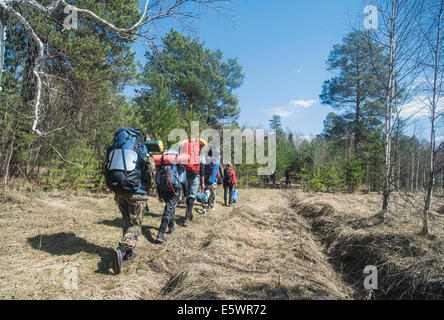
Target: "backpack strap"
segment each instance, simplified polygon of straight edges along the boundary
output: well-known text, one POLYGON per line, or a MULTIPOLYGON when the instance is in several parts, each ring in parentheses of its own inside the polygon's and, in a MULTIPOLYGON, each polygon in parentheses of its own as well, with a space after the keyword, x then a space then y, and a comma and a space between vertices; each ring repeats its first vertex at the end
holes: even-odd
POLYGON ((168 180, 169 183, 172 191, 173 191, 173 192, 176 197, 177 193, 175 191, 173 186, 172 183, 170 176, 170 171, 171 167, 169 166, 167 170, 168 180))
POLYGON ((128 177, 128 173, 126 164, 125 153, 123 148, 120 149, 122 153, 122 157, 124 169, 125 178, 127 179, 128 177))

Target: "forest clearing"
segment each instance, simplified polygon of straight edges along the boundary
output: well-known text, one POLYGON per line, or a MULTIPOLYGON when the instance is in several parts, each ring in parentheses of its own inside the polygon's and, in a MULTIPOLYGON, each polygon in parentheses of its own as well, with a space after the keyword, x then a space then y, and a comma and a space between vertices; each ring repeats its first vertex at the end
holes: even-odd
POLYGON ((278 0, 274 1, 188 0, 0 0, 0 256, 0 300, 169 300, 267 300, 444 300, 444 0, 278 0))
MULTIPOLYGON (((4 256, 0 263, 0 299, 305 299, 361 299, 370 298, 407 299, 417 298, 443 299, 443 212, 444 198, 438 198, 433 216, 434 239, 427 239, 415 235, 416 217, 400 209, 386 225, 372 225, 380 200, 379 194, 310 194, 296 190, 251 188, 241 190, 241 197, 236 207, 228 208, 218 205, 216 209, 203 215, 196 213, 192 224, 187 228, 180 226, 164 245, 155 244, 155 235, 161 219, 162 205, 155 197, 150 198, 150 213, 144 216, 141 236, 137 246, 138 259, 127 263, 121 276, 113 276, 110 268, 112 249, 121 232, 122 219, 111 195, 78 194, 54 191, 46 194, 38 191, 25 193, 17 192, 9 194, 9 202, 1 207, 0 220, 1 235, 0 249, 4 256), (363 286, 363 269, 368 263, 380 267, 380 289, 374 298, 363 286), (78 273, 78 288, 64 288, 64 270, 74 267, 78 273)), ((184 206, 178 206, 176 219, 179 225, 184 216, 184 206)))

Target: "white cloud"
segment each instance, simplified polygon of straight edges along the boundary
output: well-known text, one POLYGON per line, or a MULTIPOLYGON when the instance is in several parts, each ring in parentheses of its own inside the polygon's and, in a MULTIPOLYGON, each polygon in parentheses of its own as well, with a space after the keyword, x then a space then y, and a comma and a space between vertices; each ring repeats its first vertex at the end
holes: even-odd
POLYGON ((289 103, 294 106, 300 106, 304 108, 307 108, 311 106, 317 102, 317 100, 293 100, 289 103))
POLYGON ((300 112, 302 107, 303 108, 305 109, 310 107, 318 101, 316 100, 292 100, 289 105, 281 107, 278 107, 267 109, 268 114, 273 115, 277 115, 281 117, 282 118, 287 118, 292 116, 300 112))
POLYGON ((289 117, 293 115, 296 111, 297 110, 292 110, 291 108, 285 107, 275 107, 277 108, 272 108, 268 109, 269 114, 272 115, 277 115, 283 118, 289 117))
POLYGON ((310 107, 318 101, 316 100, 291 100, 288 106, 277 107, 271 108, 266 110, 268 114, 273 115, 277 115, 281 117, 282 118, 287 118, 293 116, 301 111, 301 107, 304 108, 308 108, 310 107))
MULTIPOLYGON (((400 108, 400 112, 401 118, 411 118, 415 119, 422 118, 426 118, 430 116, 429 107, 429 101, 427 97, 423 96, 417 96, 409 103, 401 107, 400 108)), ((444 113, 444 97, 438 101, 437 113, 444 113)))

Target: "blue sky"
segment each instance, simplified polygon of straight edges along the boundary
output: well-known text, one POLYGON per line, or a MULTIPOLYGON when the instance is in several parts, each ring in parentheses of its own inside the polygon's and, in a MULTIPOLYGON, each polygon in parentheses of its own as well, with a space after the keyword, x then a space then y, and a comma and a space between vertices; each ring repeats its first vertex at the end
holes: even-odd
MULTIPOLYGON (((366 3, 360 0, 234 0, 231 5, 234 17, 228 21, 217 13, 206 10, 201 12, 201 18, 193 23, 193 32, 179 30, 205 42, 207 47, 214 49, 220 49, 225 53, 225 57, 237 57, 246 75, 243 86, 237 91, 241 113, 239 121, 241 125, 268 128, 268 122, 274 113, 282 116, 284 128, 305 135, 319 134, 322 130, 323 121, 328 113, 334 109, 320 104, 319 97, 323 82, 332 76, 326 69, 325 63, 334 44, 338 43, 352 29, 347 22, 350 17, 357 20, 364 19, 363 10, 366 3)), ((134 48, 140 63, 144 63, 144 47, 138 43, 134 48)), ((127 88, 124 93, 134 97, 134 88, 127 88)))

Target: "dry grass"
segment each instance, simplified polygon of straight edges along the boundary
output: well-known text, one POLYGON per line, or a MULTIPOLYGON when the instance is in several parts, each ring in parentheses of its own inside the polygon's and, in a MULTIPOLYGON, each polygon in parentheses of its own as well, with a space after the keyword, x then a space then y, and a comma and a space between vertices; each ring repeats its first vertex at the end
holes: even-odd
MULTIPOLYGON (((144 217, 143 232, 138 243, 136 260, 125 264, 122 274, 115 276, 110 269, 111 253, 121 235, 122 220, 111 196, 105 195, 72 194, 59 192, 45 193, 25 189, 9 191, 0 203, 0 254, 0 298, 5 299, 327 299, 346 299, 352 296, 351 287, 344 283, 330 264, 319 243, 312 235, 305 219, 289 210, 289 202, 281 190, 242 190, 240 201, 234 208, 226 208, 219 205, 216 210, 205 215, 195 214, 195 218, 188 228, 179 226, 164 245, 155 244, 155 239, 164 206, 153 197, 150 201, 151 214, 144 217), (64 289, 64 271, 72 266, 78 269, 78 289, 64 289)), ((176 218, 180 224, 185 208, 179 207, 176 212, 176 218)), ((220 189, 217 202, 221 203, 221 193, 220 189)))
MULTIPOLYGON (((231 209, 218 205, 216 210, 205 215, 195 214, 195 218, 188 228, 178 225, 175 232, 163 246, 154 242, 164 206, 156 198, 150 198, 151 213, 143 218, 143 234, 139 239, 136 259, 124 265, 123 273, 115 277, 110 268, 112 249, 116 247, 121 234, 122 220, 111 195, 72 194, 65 192, 44 193, 24 184, 13 186, 0 200, 0 299, 336 299, 369 298, 362 290, 363 268, 369 264, 378 266, 380 273, 380 290, 374 292, 375 298, 443 298, 443 216, 438 210, 444 206, 444 199, 436 198, 432 230, 435 236, 430 240, 419 236, 420 218, 397 203, 393 208, 390 220, 385 224, 379 224, 374 217, 380 206, 380 196, 373 194, 365 195, 289 193, 283 190, 263 189, 241 190, 240 202, 231 209), (65 289, 64 284, 64 270, 73 267, 78 269, 78 289, 65 289)), ((185 209, 182 205, 176 210, 176 221, 181 224, 185 209)), ((218 204, 222 201, 219 189, 218 204)))
POLYGON ((408 199, 408 205, 404 205, 400 199, 405 199, 405 196, 395 195, 395 200, 391 209, 390 218, 387 223, 382 224, 376 216, 381 202, 381 197, 376 194, 363 195, 359 194, 310 194, 296 193, 293 199, 293 207, 297 213, 309 219, 313 230, 327 247, 327 254, 332 257, 332 261, 339 271, 358 289, 355 297, 362 298, 369 292, 362 291, 364 275, 363 271, 365 266, 374 265, 378 267, 379 277, 379 290, 373 292, 374 298, 401 299, 444 299, 444 239, 443 218, 439 211, 444 202, 442 198, 435 198, 432 216, 432 230, 433 236, 428 239, 419 235, 421 228, 421 222, 418 213, 411 209, 411 203, 420 203, 421 196, 417 194, 416 199, 408 199))

